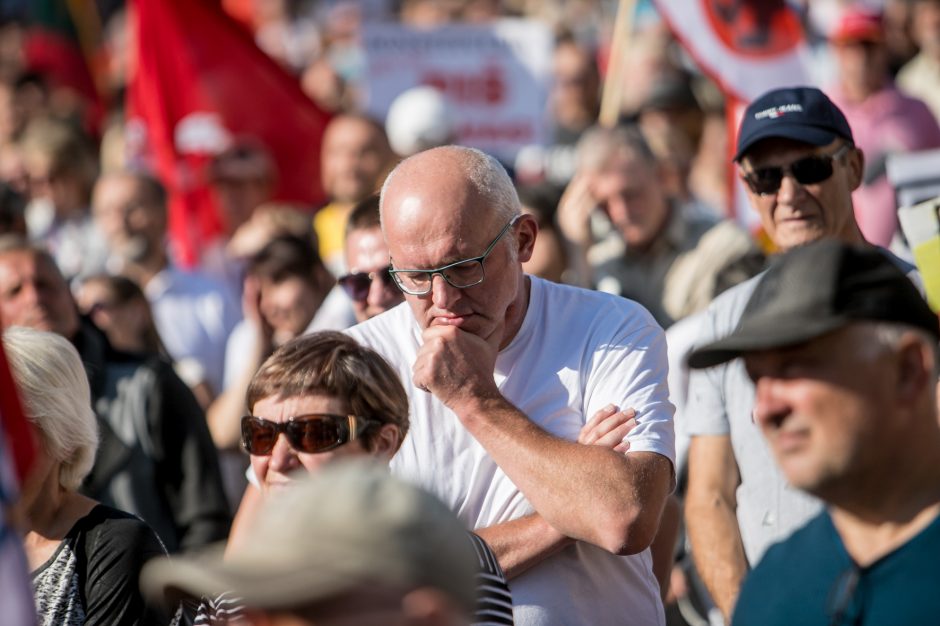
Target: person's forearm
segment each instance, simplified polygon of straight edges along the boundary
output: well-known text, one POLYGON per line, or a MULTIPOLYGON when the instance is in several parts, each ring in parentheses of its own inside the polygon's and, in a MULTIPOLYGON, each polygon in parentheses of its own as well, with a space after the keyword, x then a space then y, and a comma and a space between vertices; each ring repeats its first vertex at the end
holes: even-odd
POLYGON ((729 503, 718 497, 690 498, 686 501, 686 522, 692 553, 696 568, 713 600, 726 619, 730 619, 743 580, 748 569, 737 519, 734 510, 729 503))
POLYGON ((653 573, 659 583, 661 596, 664 602, 668 594, 671 576, 674 563, 675 549, 680 530, 681 506, 678 498, 674 495, 670 495, 667 499, 657 534, 651 546, 651 553, 653 564, 653 573))
POLYGON ((632 554, 647 548, 656 532, 663 505, 671 487, 671 465, 668 459, 654 453, 632 452, 625 455, 600 446, 587 446, 557 438, 545 432, 502 397, 469 403, 456 411, 462 422, 524 494, 547 523, 563 535, 588 542, 618 554, 632 554))
POLYGON ((551 526, 538 513, 518 519, 473 531, 486 541, 494 553, 508 581, 572 544, 575 541, 563 535, 551 526))
POLYGON ((241 430, 240 421, 246 410, 245 403, 247 389, 257 370, 271 351, 270 345, 262 341, 256 341, 251 351, 247 354, 241 370, 232 384, 217 396, 206 411, 206 420, 216 448, 223 450, 237 449, 241 439, 241 430))

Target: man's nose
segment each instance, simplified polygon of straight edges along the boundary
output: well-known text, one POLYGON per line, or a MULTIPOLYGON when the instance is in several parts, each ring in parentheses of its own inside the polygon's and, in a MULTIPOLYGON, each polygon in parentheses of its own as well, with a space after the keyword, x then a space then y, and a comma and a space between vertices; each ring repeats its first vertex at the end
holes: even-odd
POLYGON ((791 205, 796 201, 806 194, 805 186, 798 182, 790 171, 786 171, 783 176, 777 195, 778 202, 791 205))
POLYGON ((40 303, 43 298, 41 295, 40 290, 34 282, 30 281, 25 281, 21 289, 21 297, 28 302, 34 304, 40 303))
POLYGON ((785 402, 781 393, 783 381, 764 376, 758 379, 755 385, 755 401, 752 415, 756 424, 762 428, 778 426, 781 421, 789 412, 789 405, 785 402))
POLYGON ((629 209, 627 201, 619 194, 617 194, 606 203, 606 212, 610 221, 614 224, 621 224, 628 221, 629 209))
POLYGON ((440 309, 449 310, 456 301, 459 300, 461 290, 448 283, 441 274, 434 274, 431 279, 432 283, 431 290, 431 296, 433 305, 440 309))

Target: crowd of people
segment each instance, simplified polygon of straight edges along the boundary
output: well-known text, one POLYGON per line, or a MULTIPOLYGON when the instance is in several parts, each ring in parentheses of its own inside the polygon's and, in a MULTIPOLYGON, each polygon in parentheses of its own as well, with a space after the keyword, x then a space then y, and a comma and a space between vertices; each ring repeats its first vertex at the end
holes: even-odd
MULTIPOLYGON (((206 164, 206 180, 223 228, 188 267, 170 235, 171 185, 126 156, 121 93, 127 82, 126 10, 121 2, 101 2, 113 110, 96 128, 85 102, 24 62, 15 46, 28 26, 14 19, 0 26, 0 326, 6 359, 38 443, 33 469, 13 499, 0 479, 4 516, 23 538, 11 557, 0 523, 0 569, 31 582, 38 624, 256 625, 340 624, 528 625, 927 624, 940 612, 932 547, 940 540, 940 472, 930 451, 940 452, 940 325, 900 223, 886 164, 891 155, 940 148, 940 0, 891 0, 867 6, 840 0, 801 7, 823 85, 774 88, 749 102, 729 136, 721 92, 692 62, 648 2, 639 4, 619 122, 597 124, 611 3, 405 0, 399 3, 285 2, 227 3, 253 27, 257 45, 297 78, 306 94, 332 116, 319 146, 321 207, 275 201, 277 162, 258 138, 239 136, 206 164), (550 142, 509 162, 458 143, 452 112, 426 88, 381 121, 365 114, 349 63, 358 29, 371 13, 421 27, 513 17, 545 21, 556 28, 549 101, 550 142), (728 218, 730 176, 742 185, 753 221, 728 218), (408 111, 433 111, 424 135, 408 111)), ((0 468, 13 445, 0 431, 0 468)))

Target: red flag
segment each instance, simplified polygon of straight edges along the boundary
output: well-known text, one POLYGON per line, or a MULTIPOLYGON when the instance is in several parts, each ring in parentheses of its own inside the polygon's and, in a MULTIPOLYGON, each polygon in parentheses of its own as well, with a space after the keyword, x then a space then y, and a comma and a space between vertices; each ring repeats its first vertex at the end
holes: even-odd
POLYGON ((279 169, 276 199, 312 205, 324 201, 319 172, 320 143, 329 115, 317 107, 301 90, 297 81, 256 46, 249 33, 222 10, 221 3, 211 0, 133 0, 131 21, 136 63, 129 85, 127 141, 131 158, 148 163, 170 190, 170 235, 184 264, 196 263, 199 250, 223 229, 207 184, 206 169, 213 156, 227 147, 233 136, 251 136, 263 143, 272 155, 279 169))
MULTIPOLYGON (((810 83, 809 56, 799 15, 785 0, 655 0, 655 5, 677 38, 703 71, 719 85, 727 99, 729 138, 729 160, 734 151, 736 129, 740 117, 748 102, 774 88, 810 83)), ((747 207, 746 197, 737 178, 731 175, 730 212, 748 226, 753 226, 756 217, 747 207)))
POLYGON ((10 514, 36 457, 37 445, 32 425, 27 421, 20 404, 17 389, 9 368, 2 342, 0 342, 0 595, 3 605, 3 623, 13 626, 32 626, 36 624, 35 605, 22 543, 19 535, 10 525, 12 521, 10 514))
POLYGON ((37 446, 35 434, 23 411, 16 386, 12 376, 3 346, 0 341, 0 427, 3 431, 0 442, 7 441, 12 455, 18 484, 23 485, 37 453, 37 446))
POLYGON ((26 20, 22 46, 25 67, 49 80, 53 87, 66 89, 77 95, 84 105, 82 112, 87 131, 93 134, 99 133, 105 107, 100 86, 95 80, 103 80, 100 73, 101 60, 98 48, 100 41, 100 28, 96 6, 92 0, 32 0, 26 7, 26 20))

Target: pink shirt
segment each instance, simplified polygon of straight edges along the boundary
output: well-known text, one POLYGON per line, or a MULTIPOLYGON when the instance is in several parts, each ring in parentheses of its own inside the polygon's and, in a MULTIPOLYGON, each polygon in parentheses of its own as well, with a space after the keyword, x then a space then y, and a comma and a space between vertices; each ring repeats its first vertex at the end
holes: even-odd
MULTIPOLYGON (((910 152, 940 147, 940 127, 930 110, 922 101, 905 95, 896 89, 893 83, 889 83, 885 88, 860 103, 849 102, 838 87, 831 88, 828 92, 831 98, 844 113, 852 129, 856 144, 865 153, 866 172, 878 162, 882 163, 886 155, 893 152, 910 152)), ((887 247, 898 228, 896 203, 893 188, 883 174, 871 184, 864 184, 852 195, 856 217, 862 233, 871 243, 887 247)))

